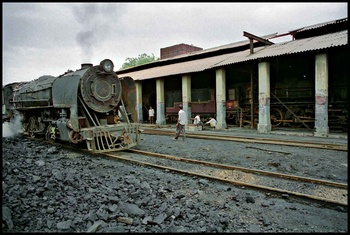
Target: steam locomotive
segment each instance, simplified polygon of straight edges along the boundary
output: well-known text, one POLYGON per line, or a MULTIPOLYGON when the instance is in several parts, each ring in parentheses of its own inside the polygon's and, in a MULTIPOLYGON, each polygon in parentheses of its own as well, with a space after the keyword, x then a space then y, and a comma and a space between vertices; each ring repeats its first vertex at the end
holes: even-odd
POLYGON ((109 58, 101 61, 99 65, 87 64, 82 64, 80 69, 75 71, 69 70, 58 77, 44 75, 30 82, 17 82, 3 86, 3 121, 10 121, 19 118, 21 122, 22 133, 32 137, 42 135, 45 139, 53 141, 58 140, 79 145, 86 143, 86 148, 95 153, 123 150, 137 145, 139 141, 139 127, 136 110, 136 90, 134 81, 131 77, 119 78, 113 70, 114 64, 109 58))

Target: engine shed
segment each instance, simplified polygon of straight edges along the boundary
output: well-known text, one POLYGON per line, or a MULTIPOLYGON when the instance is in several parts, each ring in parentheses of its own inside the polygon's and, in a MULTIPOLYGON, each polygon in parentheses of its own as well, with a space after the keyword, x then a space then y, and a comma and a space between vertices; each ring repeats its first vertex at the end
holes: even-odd
POLYGON ((177 117, 178 105, 182 104, 188 116, 188 124, 192 124, 192 118, 199 113, 205 122, 209 116, 214 116, 217 120, 217 129, 222 130, 232 126, 256 128, 258 133, 268 133, 275 128, 302 128, 314 133, 314 136, 326 137, 332 131, 348 132, 348 82, 349 76, 347 65, 349 59, 348 48, 348 41, 347 18, 336 20, 304 27, 279 34, 275 33, 263 36, 257 36, 251 33, 243 32, 245 40, 209 49, 204 49, 191 45, 181 44, 161 49, 161 60, 117 71, 119 77, 132 77, 136 82, 137 109, 138 121, 144 124, 148 119, 148 109, 151 105, 156 111, 156 125, 162 125, 174 123, 177 117), (285 37, 292 38, 281 42, 273 42, 285 37))

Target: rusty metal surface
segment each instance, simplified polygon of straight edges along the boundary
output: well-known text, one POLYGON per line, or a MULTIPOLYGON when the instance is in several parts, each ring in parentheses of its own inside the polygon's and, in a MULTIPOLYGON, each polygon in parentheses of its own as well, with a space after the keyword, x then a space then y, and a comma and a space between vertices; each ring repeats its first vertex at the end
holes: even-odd
POLYGON ((130 77, 124 77, 121 79, 122 91, 122 97, 127 113, 130 114, 131 118, 130 122, 134 122, 138 123, 138 118, 136 106, 136 90, 135 81, 130 77))
MULTIPOLYGON (((15 82, 13 83, 8 84, 4 86, 3 85, 2 98, 2 105, 5 105, 6 107, 6 109, 14 109, 14 106, 12 102, 13 96, 13 91, 27 83, 15 82)), ((4 115, 4 111, 3 109, 3 113, 4 115)))
POLYGON ((249 49, 243 51, 205 58, 185 62, 175 63, 163 66, 159 66, 137 71, 124 73, 121 71, 117 72, 119 76, 128 76, 133 77, 134 80, 141 80, 165 77, 166 76, 190 73, 204 71, 204 70, 241 62, 255 60, 264 58, 299 53, 308 51, 319 50, 334 47, 344 46, 348 44, 348 30, 344 30, 339 32, 297 40, 280 43, 277 43, 273 45, 254 48, 254 54, 251 54, 249 49))
POLYGON ((81 77, 80 84, 80 91, 83 99, 87 106, 97 112, 102 113, 106 113, 112 111, 117 106, 120 101, 121 97, 122 88, 119 80, 115 74, 100 73, 97 66, 89 68, 81 77))
POLYGON ((88 150, 92 151, 95 153, 102 153, 114 151, 120 151, 128 149, 137 145, 139 141, 139 127, 138 123, 127 124, 126 123, 122 124, 110 125, 103 126, 99 126, 91 128, 82 128, 79 133, 85 138, 87 142, 87 146, 88 150))
POLYGON ((25 108, 32 109, 38 107, 36 106, 48 107, 52 106, 52 93, 51 88, 52 84, 56 78, 52 76, 42 76, 37 79, 31 82, 25 83, 14 93, 13 99, 15 107, 19 109, 22 108, 27 109, 25 108))
POLYGON ((54 107, 62 107, 70 108, 72 105, 77 106, 78 88, 80 80, 80 76, 69 76, 65 77, 60 77, 55 80, 52 86, 52 90, 53 103, 54 107))

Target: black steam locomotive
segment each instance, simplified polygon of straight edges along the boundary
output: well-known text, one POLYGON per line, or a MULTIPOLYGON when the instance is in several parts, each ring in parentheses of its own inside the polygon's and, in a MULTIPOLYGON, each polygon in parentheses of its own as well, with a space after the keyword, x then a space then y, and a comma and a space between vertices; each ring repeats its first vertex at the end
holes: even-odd
POLYGON ((128 149, 138 144, 139 138, 139 128, 136 111, 136 95, 135 84, 132 78, 128 77, 120 79, 113 70, 114 66, 111 60, 105 58, 99 65, 83 64, 75 71, 69 70, 58 77, 50 76, 42 76, 30 82, 17 82, 3 86, 3 121, 9 121, 17 118, 21 119, 21 132, 26 135, 34 136, 41 135, 48 140, 58 140, 75 144, 86 144, 87 149, 93 152, 104 152, 128 149))

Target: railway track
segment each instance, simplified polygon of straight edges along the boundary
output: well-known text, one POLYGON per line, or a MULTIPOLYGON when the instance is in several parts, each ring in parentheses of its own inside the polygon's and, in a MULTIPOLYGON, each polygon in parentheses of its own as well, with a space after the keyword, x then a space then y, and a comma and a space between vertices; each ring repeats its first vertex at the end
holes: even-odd
MULTIPOLYGON (((348 147, 347 144, 339 144, 319 142, 314 142, 298 141, 292 140, 263 138, 251 137, 235 136, 206 133, 205 134, 199 133, 190 132, 186 132, 186 137, 196 138, 201 139, 218 140, 227 141, 231 141, 249 143, 271 144, 274 145, 293 146, 313 148, 326 149, 331 150, 344 151, 348 151, 348 147)), ((165 135, 169 136, 174 135, 174 130, 144 129, 143 133, 151 135, 165 135)))
POLYGON ((215 163, 177 157, 169 155, 136 150, 126 150, 128 151, 103 154, 103 155, 117 159, 139 164, 158 168, 179 173, 206 178, 244 187, 254 188, 272 193, 278 193, 285 197, 294 196, 301 198, 315 200, 319 202, 328 203, 344 206, 347 206, 347 184, 297 176, 265 171, 215 163))
MULTIPOLYGON (((99 153, 98 155, 128 162, 130 163, 153 167, 165 170, 198 177, 210 179, 244 187, 257 189, 274 194, 279 194, 284 197, 294 196, 298 198, 314 200, 321 203, 325 203, 347 207, 348 185, 341 183, 317 179, 260 170, 216 163, 178 157, 170 155, 144 151, 139 150, 129 149, 129 150, 104 153, 99 153)), ((92 154, 90 151, 58 142, 44 141, 50 144, 75 151, 84 152, 88 154, 92 154)))

